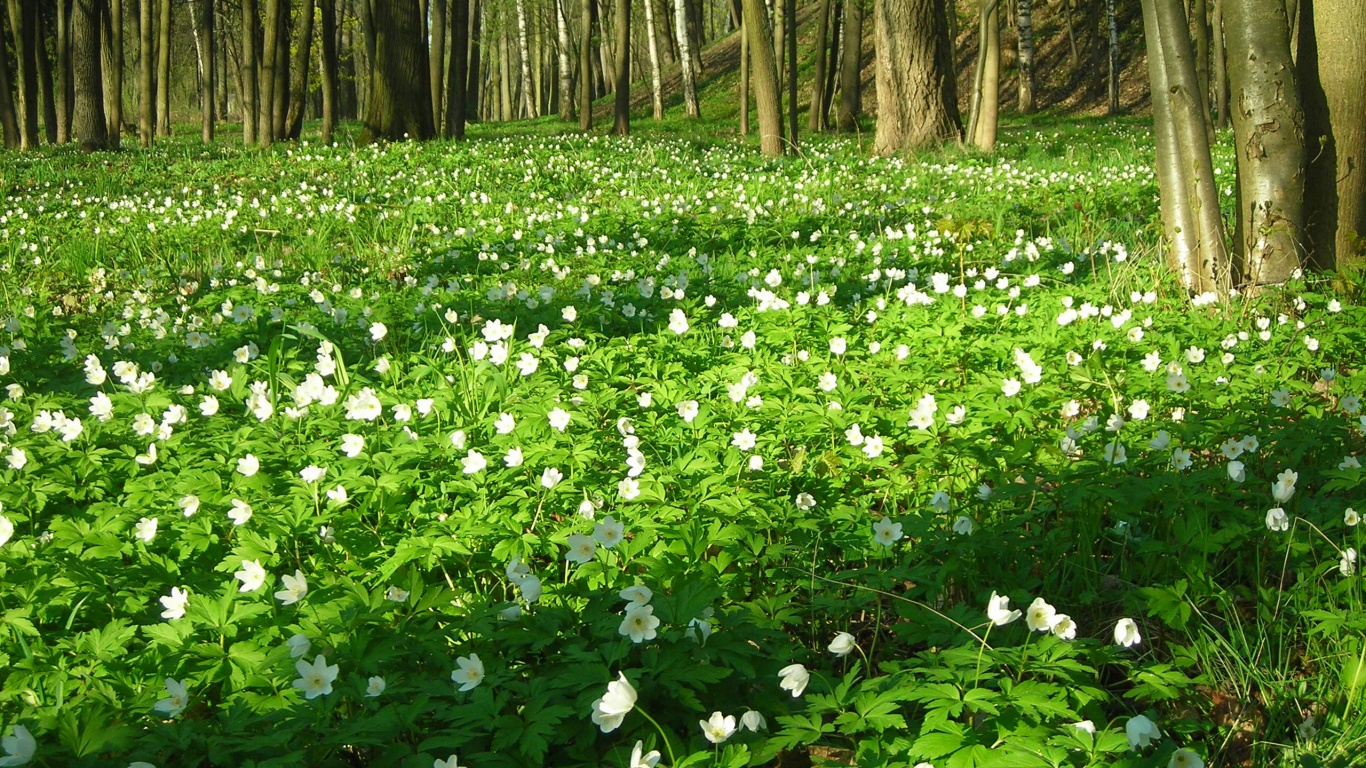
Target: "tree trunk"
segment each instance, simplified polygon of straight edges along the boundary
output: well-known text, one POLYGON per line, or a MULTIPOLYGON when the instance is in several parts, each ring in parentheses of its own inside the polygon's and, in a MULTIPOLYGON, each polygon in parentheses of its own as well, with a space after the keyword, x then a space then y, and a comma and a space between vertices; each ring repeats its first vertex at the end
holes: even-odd
POLYGON ((1161 216, 1168 249, 1168 263, 1180 274, 1183 285, 1190 289, 1201 282, 1197 230, 1192 214, 1188 187, 1181 176, 1181 155, 1169 100, 1163 96, 1169 92, 1166 64, 1158 34, 1152 6, 1145 0, 1143 8, 1146 46, 1152 98, 1155 150, 1161 216))
POLYGON ((1213 62, 1212 85, 1215 97, 1214 110, 1217 129, 1225 129, 1229 122, 1228 99, 1228 87, 1225 48, 1225 37, 1223 29, 1223 0, 1215 0, 1211 30, 1213 50, 1213 62))
POLYGON ((263 41, 260 61, 259 102, 257 106, 257 137, 259 146, 264 148, 272 145, 276 135, 274 127, 274 115, 275 93, 277 84, 276 67, 278 59, 279 35, 279 13, 281 0, 267 0, 262 20, 263 32, 263 41))
POLYGON ((750 131, 750 70, 751 58, 749 37, 747 23, 744 18, 742 13, 740 28, 741 39, 740 54, 739 91, 739 131, 741 135, 748 135, 750 131))
MULTIPOLYGON (((573 74, 571 56, 567 0, 554 0, 554 10, 556 25, 557 40, 559 119, 565 122, 572 122, 575 118, 575 96, 573 92, 573 74)), ((649 7, 653 0, 647 0, 647 12, 649 7)))
POLYGON ((662 83, 657 32, 656 32, 653 6, 655 0, 643 0, 647 37, 651 79, 652 111, 653 118, 658 121, 663 119, 664 111, 662 93, 662 83))
POLYGON ((1224 15, 1229 48, 1236 52, 1228 61, 1234 106, 1233 115, 1239 193, 1235 243, 1237 284, 1245 285, 1284 283, 1301 265, 1300 246, 1304 213, 1304 181, 1305 165, 1304 116, 1300 107, 1290 50, 1290 28, 1284 5, 1256 0, 1229 0, 1224 15))
POLYGON ((528 42, 527 20, 524 0, 516 0, 515 7, 517 18, 518 48, 520 60, 520 77, 522 93, 522 116, 526 118, 533 118, 538 117, 538 105, 536 95, 537 91, 533 86, 532 69, 535 64, 533 60, 528 42))
POLYGON ((8 5, 10 25, 17 62, 18 104, 21 130, 20 137, 20 149, 24 151, 38 147, 38 136, 40 112, 36 58, 36 30, 32 11, 37 7, 29 3, 21 4, 21 0, 9 0, 8 5))
MULTIPOLYGON (((71 140, 71 124, 73 112, 74 98, 71 69, 71 52, 70 23, 71 7, 70 0, 57 0, 56 9, 56 81, 58 93, 57 104, 57 142, 63 145, 71 140)), ((0 99, 4 99, 8 92, 7 86, 4 94, 0 99)))
POLYGON ((443 99, 445 95, 446 51, 446 42, 449 32, 446 0, 430 0, 431 25, 430 36, 429 76, 431 87, 434 125, 441 126, 444 119, 443 99))
POLYGON ((306 102, 309 92, 309 78, 316 0, 304 0, 303 11, 300 17, 300 25, 297 45, 291 70, 291 83, 289 91, 289 104, 285 126, 284 137, 296 141, 300 139, 305 115, 306 102))
POLYGON ((788 93, 788 133, 789 151, 796 152, 799 145, 798 133, 799 121, 799 111, 797 103, 797 33, 796 0, 786 0, 786 25, 785 29, 787 66, 788 76, 786 81, 788 93))
POLYGON ((579 93, 579 127, 581 131, 589 131, 592 126, 592 114, 593 88, 592 81, 593 31, 593 23, 596 19, 594 0, 582 0, 581 4, 583 27, 579 57, 580 76, 579 93))
POLYGON ((1080 66, 1080 57, 1079 48, 1076 37, 1073 10, 1073 4, 1074 0, 1062 0, 1065 13, 1065 20, 1068 37, 1070 54, 1070 69, 1074 74, 1080 66))
POLYGON ((616 0, 615 24, 616 28, 615 94, 614 99, 614 132, 622 137, 630 134, 630 89, 631 7, 630 0, 616 0))
POLYGON ((825 85, 827 65, 827 48, 832 0, 820 0, 817 23, 816 37, 814 41, 815 57, 812 79, 812 94, 808 117, 808 129, 813 132, 823 131, 827 126, 828 113, 824 111, 825 97, 825 85))
POLYGON ((838 80, 840 55, 840 43, 842 31, 841 23, 843 19, 843 0, 834 0, 832 15, 832 24, 829 36, 829 49, 821 109, 826 130, 830 127, 829 117, 838 80))
POLYGON ((463 139, 467 109, 467 97, 469 33, 469 0, 451 0, 450 11, 451 44, 446 85, 446 109, 444 135, 448 138, 463 139))
POLYGON ((1194 0, 1190 17, 1196 72, 1202 106, 1202 113, 1205 117, 1207 137, 1212 145, 1215 140, 1214 125, 1211 115, 1209 94, 1210 88, 1210 36, 1208 0, 1194 0))
POLYGON ((154 7, 151 0, 139 0, 139 63, 138 79, 139 101, 139 134, 142 148, 147 149, 153 147, 155 131, 154 83, 153 78, 154 67, 155 37, 154 7))
POLYGON ((109 148, 116 150, 120 148, 123 125, 124 38, 122 0, 108 0, 102 6, 102 32, 104 39, 105 49, 103 53, 106 118, 109 125, 109 148))
POLYGON ((962 130, 957 104, 952 44, 948 36, 944 0, 876 0, 874 4, 876 47, 876 83, 879 108, 875 152, 883 155, 916 150, 944 142, 961 140, 962 130))
POLYGON ((291 39, 290 20, 292 0, 284 0, 280 4, 277 19, 277 43, 275 47, 274 91, 270 114, 274 140, 280 140, 286 138, 288 107, 290 99, 290 45, 291 39))
POLYGON ((37 29, 38 47, 38 55, 36 61, 38 72, 45 138, 48 144, 57 144, 58 122, 54 89, 54 75, 51 62, 47 56, 45 43, 51 25, 45 10, 35 7, 35 24, 37 29))
POLYGON ((198 17, 195 32, 200 74, 201 139, 204 144, 212 144, 216 120, 215 111, 216 91, 215 84, 217 77, 215 70, 215 24, 213 0, 197 0, 196 7, 192 9, 192 20, 198 17))
MULTIPOLYGON (((674 0, 675 34, 679 49, 679 58, 684 94, 685 114, 691 118, 700 118, 700 105, 697 94, 697 72, 692 52, 692 43, 688 33, 686 0, 674 0)), ((753 44, 751 38, 751 53, 753 53, 753 44)))
POLYGON ((102 3, 98 0, 74 0, 71 25, 73 82, 75 95, 73 126, 74 138, 79 141, 83 152, 91 152, 106 149, 109 143, 108 127, 104 110, 104 96, 101 78, 100 10, 102 3))
POLYGON ((481 71, 481 48, 483 7, 482 0, 470 0, 473 4, 471 8, 469 30, 469 70, 465 94, 462 100, 465 111, 464 119, 458 132, 459 137, 464 137, 464 122, 475 120, 481 92, 480 87, 482 82, 481 71))
MULTIPOLYGON (((840 101, 837 116, 837 125, 840 132, 853 132, 859 130, 858 122, 861 112, 862 33, 862 26, 864 15, 862 4, 865 0, 845 0, 844 34, 841 54, 840 101)), ((899 69, 905 66, 904 59, 896 64, 899 69)))
POLYGON ((1366 5, 1357 0, 1300 0, 1299 78, 1305 115, 1309 160, 1306 181, 1307 238, 1315 267, 1339 270, 1366 262, 1366 53, 1360 42, 1366 39, 1366 5))
MULTIPOLYGON (((750 44, 751 78, 753 82, 759 121, 760 147, 764 155, 771 157, 781 156, 784 150, 781 106, 779 98, 778 79, 772 44, 773 38, 767 27, 767 16, 763 0, 743 0, 744 19, 750 44)), ((680 61, 687 61, 687 55, 680 50, 680 61)))
POLYGON ((422 39, 422 21, 417 0, 387 0, 374 6, 373 18, 376 40, 376 52, 372 75, 373 88, 362 141, 366 143, 384 140, 395 141, 405 139, 425 140, 435 137, 430 100, 429 69, 426 46, 412 43, 422 39))
POLYGON ((222 4, 222 0, 211 0, 216 15, 215 32, 215 77, 216 119, 224 121, 229 119, 228 56, 228 28, 226 24, 228 18, 222 4))
MULTIPOLYGON (((4 142, 5 147, 11 149, 19 148, 20 143, 20 133, 18 116, 15 109, 11 88, 9 68, 7 56, 0 52, 0 128, 3 128, 4 142)), ((3 22, 3 17, 0 17, 0 44, 4 41, 3 22)))
POLYGON ((981 0, 980 16, 982 33, 979 39, 979 78, 974 95, 971 128, 973 142, 981 151, 993 152, 997 134, 999 108, 1000 47, 1000 19, 999 0, 981 0))
POLYGON ((509 42, 507 8, 503 8, 500 14, 499 36, 497 53, 498 61, 499 89, 499 120, 504 121, 513 120, 513 88, 511 70, 511 47, 509 42))
POLYGON ((1034 54, 1032 16, 1032 0, 1016 0, 1017 37, 1018 57, 1017 67, 1018 81, 1018 109, 1021 114, 1031 114, 1035 109, 1034 82, 1034 54))
MULTIPOLYGON (((160 0, 159 11, 158 46, 157 101, 157 130, 159 135, 168 137, 172 135, 172 128, 170 110, 172 26, 171 0, 160 0)), ((153 0, 142 0, 142 2, 150 2, 153 0)))
POLYGON ((786 83, 785 37, 787 8, 785 0, 769 0, 771 6, 773 46, 777 56, 777 76, 781 88, 786 83))
MULTIPOLYGON (((1108 67, 1107 90, 1109 101, 1109 114, 1114 115, 1118 114, 1120 109, 1119 76, 1120 78, 1119 44, 1115 0, 1106 0, 1106 15, 1108 31, 1108 67)), ((1185 34, 1184 29, 1181 34, 1185 34)))
POLYGON ((322 118, 321 141, 324 146, 332 143, 337 120, 338 92, 337 82, 339 70, 336 31, 335 0, 320 0, 321 18, 321 49, 320 72, 322 95, 322 118))

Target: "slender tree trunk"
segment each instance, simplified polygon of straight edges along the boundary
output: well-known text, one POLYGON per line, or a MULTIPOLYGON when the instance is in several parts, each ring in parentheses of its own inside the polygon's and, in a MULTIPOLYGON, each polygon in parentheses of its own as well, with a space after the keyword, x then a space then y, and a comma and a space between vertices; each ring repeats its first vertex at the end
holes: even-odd
POLYGON ((449 32, 447 13, 447 0, 431 0, 430 5, 431 22, 430 39, 430 54, 429 59, 434 125, 442 126, 446 112, 443 107, 443 99, 445 95, 446 51, 446 42, 449 32))
POLYGON ((799 146, 798 130, 799 124, 799 111, 797 101, 797 33, 796 0, 786 0, 786 25, 785 32, 786 42, 788 106, 788 140, 791 152, 796 152, 799 146))
POLYGON ((829 117, 837 84, 840 67, 840 43, 842 31, 841 23, 843 19, 843 0, 834 0, 832 15, 832 24, 829 36, 829 50, 826 69, 825 82, 822 92, 822 121, 827 130, 830 126, 829 117))
POLYGON ((283 0, 280 5, 277 20, 277 40, 274 76, 275 82, 271 115, 273 135, 276 140, 286 139, 287 117, 290 95, 290 45, 291 37, 290 20, 292 0, 283 0))
POLYGON ((1074 10, 1073 7, 1074 0, 1062 0, 1065 13, 1065 19, 1069 45, 1070 55, 1070 66, 1071 72, 1075 73, 1080 65, 1080 54, 1075 32, 1074 10))
POLYGON ((139 0, 139 67, 138 80, 139 102, 139 134, 142 148, 147 149, 153 147, 155 132, 155 96, 153 76, 154 68, 155 36, 154 8, 151 0, 139 0))
POLYGON ((51 26, 45 10, 35 7, 35 26, 37 30, 38 50, 36 61, 38 72, 45 138, 48 144, 56 144, 58 124, 54 86, 54 76, 51 62, 47 56, 45 42, 48 37, 48 30, 51 26))
POLYGON ((1194 0, 1190 17, 1196 72, 1202 104, 1202 112, 1205 116, 1208 141, 1213 144, 1215 139, 1214 126, 1210 108, 1210 33, 1208 0, 1194 0))
MULTIPOLYGON (((12 94, 8 60, 7 56, 0 52, 0 128, 3 128, 4 142, 5 147, 9 149, 17 149, 20 145, 20 133, 18 116, 16 112, 12 94)), ((0 16, 0 49, 4 40, 4 29, 3 16, 0 16)))
POLYGON ((511 46, 509 40, 507 8, 503 8, 500 14, 499 46, 498 51, 499 91, 499 116, 501 121, 508 121, 514 119, 513 108, 513 86, 511 70, 511 46))
POLYGON ((260 61, 259 98, 256 117, 258 145, 264 148, 272 145, 275 138, 274 121, 274 105, 275 101, 277 50, 279 43, 279 16, 280 0, 266 0, 262 21, 263 39, 260 61))
POLYGON ((321 141, 324 146, 332 143, 337 120, 338 96, 337 80, 339 71, 336 31, 336 0, 319 0, 321 15, 321 49, 320 72, 322 95, 322 130, 321 141))
POLYGON ((662 82, 657 36, 654 17, 654 0, 643 0, 650 66, 652 105, 652 115, 655 120, 662 120, 664 112, 662 93, 662 82))
POLYGON ((1285 282, 1301 266, 1300 247, 1304 215, 1304 179, 1305 169, 1304 116, 1300 107, 1290 50, 1290 28, 1284 4, 1259 0, 1229 0, 1224 13, 1229 49, 1239 52, 1228 61, 1233 98, 1237 107, 1233 112, 1239 190, 1235 245, 1238 256, 1235 278, 1239 284, 1250 285, 1285 282))
POLYGON ((376 52, 372 75, 373 89, 362 140, 366 143, 377 141, 426 140, 435 136, 430 99, 429 68, 426 46, 413 42, 423 40, 420 10, 417 0, 386 0, 375 5, 373 17, 376 37, 376 52))
POLYGON ((289 91, 289 104, 283 137, 296 141, 301 137, 309 88, 309 78, 316 0, 305 0, 299 22, 298 40, 291 69, 291 85, 289 91))
POLYGON ((523 117, 534 118, 538 116, 536 91, 533 86, 532 69, 534 65, 528 42, 527 20, 524 0, 515 0, 515 7, 517 22, 517 40, 520 63, 520 76, 522 95, 522 109, 523 117))
POLYGON ((750 66, 751 62, 750 41, 747 24, 743 16, 743 9, 740 27, 741 40, 740 55, 739 92, 739 131, 741 135, 748 135, 750 131, 750 66))
POLYGON ((1000 59, 1000 19, 999 0, 981 0, 981 26, 982 34, 979 40, 979 68, 980 76, 973 101, 972 134, 973 143, 982 151, 989 152, 994 150, 998 126, 1000 59))
MULTIPOLYGON (((767 16, 763 0, 743 0, 744 19, 750 44, 751 78, 753 82, 759 121, 760 147, 764 155, 771 157, 780 156, 784 150, 782 115, 779 96, 778 79, 773 49, 773 38, 767 27, 767 16)), ((686 61, 688 56, 680 51, 680 59, 686 61)))
MULTIPOLYGON (((862 26, 864 15, 863 0, 845 0, 844 34, 841 54, 840 101, 837 116, 838 129, 842 132, 854 132, 858 130, 858 121, 861 114, 861 76, 863 63, 862 56, 862 26)), ((904 62, 898 62, 895 66, 904 67, 904 62)))
POLYGON ((630 0, 616 0, 615 22, 616 26, 616 53, 614 115, 614 132, 622 137, 630 134, 630 89, 631 7, 630 0))
MULTIPOLYGON (((554 8, 557 36, 557 52, 559 73, 559 118, 565 122, 572 122, 575 118, 575 100, 573 92, 573 84, 568 16, 566 0, 554 0, 554 8)), ((647 0, 647 11, 654 1, 647 0)))
POLYGON ((1309 159, 1306 180, 1307 237, 1315 267, 1340 270, 1366 263, 1366 53, 1360 42, 1366 39, 1366 5, 1356 0, 1300 0, 1299 78, 1305 115, 1309 159))
POLYGON ((469 0, 451 0, 450 9, 451 39, 449 69, 446 81, 446 109, 444 134, 448 138, 463 139, 467 108, 466 92, 468 75, 469 21, 469 0))
POLYGON ((202 82, 201 93, 201 139, 206 145, 213 142, 216 120, 216 81, 221 76, 216 70, 215 54, 216 46, 216 27, 213 0, 199 0, 197 11, 201 17, 200 28, 203 39, 200 54, 202 82))
POLYGON ((356 8, 359 25, 361 29, 367 63, 372 70, 376 55, 377 35, 374 18, 374 11, 373 0, 356 0, 356 8))
MULTIPOLYGON (((171 0, 160 0, 159 11, 160 18, 158 31, 159 37, 158 47, 157 100, 157 127, 158 135, 171 137, 172 129, 170 107, 172 25, 171 0)), ((146 3, 152 0, 141 0, 146 3)))
POLYGON ((961 140, 962 130, 957 104, 952 42, 948 36, 944 0, 875 0, 876 78, 879 111, 875 151, 883 155, 916 150, 944 142, 961 140))
POLYGON ((1034 82, 1034 55, 1032 13, 1032 0, 1016 0, 1018 63, 1017 67, 1018 79, 1018 109, 1021 114, 1031 114, 1035 109, 1034 82))
POLYGON ((1223 0, 1215 0, 1211 30, 1213 51, 1213 64, 1212 83, 1215 100, 1214 109, 1217 129, 1224 129, 1229 125, 1228 88, 1225 37, 1223 29, 1223 0))
POLYGON ((684 0, 683 6, 687 23, 687 36, 689 44, 689 52, 692 58, 692 70, 695 80, 699 80, 703 75, 703 61, 701 55, 701 50, 706 41, 703 39, 704 29, 701 10, 703 0, 684 0))
POLYGON ((462 106, 466 113, 458 131, 458 137, 464 137, 464 123, 477 119, 477 113, 480 100, 482 78, 481 73, 481 49, 483 8, 481 0, 469 0, 472 2, 469 27, 469 68, 467 84, 462 106))
MULTIPOLYGON (((686 0, 674 0, 675 34, 679 49, 679 58, 684 94, 685 114, 691 118, 700 118, 700 105, 697 94, 697 72, 692 52, 692 43, 688 33, 686 0)), ((753 46, 751 41, 751 54, 753 51, 753 46)))
POLYGON ((226 25, 228 18, 222 4, 222 0, 211 0, 216 15, 215 28, 215 76, 216 120, 226 121, 229 119, 228 54, 228 28, 226 25))
POLYGON ((104 112, 104 94, 101 79, 100 9, 102 4, 99 0, 74 0, 71 21, 73 79, 75 95, 73 126, 74 138, 80 142, 82 150, 87 153, 107 149, 109 141, 107 121, 104 112))
POLYGON ((780 88, 786 83, 785 38, 787 5, 785 0, 770 0, 772 7, 772 24, 773 46, 777 56, 777 72, 780 88))
POLYGON ((36 30, 33 23, 33 14, 21 4, 21 0, 9 0, 8 7, 10 24, 17 61, 18 102, 21 132, 20 137, 20 149, 25 151, 37 147, 39 142, 38 134, 40 113, 36 59, 36 30))
POLYGON ((1108 31, 1108 68, 1107 91, 1109 99, 1109 114, 1114 115, 1120 113, 1120 105, 1119 80, 1120 76, 1119 45, 1115 0, 1106 0, 1106 15, 1108 31))
POLYGON ((57 104, 57 143, 65 144, 71 141, 71 125, 74 103, 74 96, 72 79, 70 26, 71 4, 70 0, 56 0, 56 81, 58 93, 57 104))
POLYGON ((583 27, 579 56, 580 80, 579 127, 581 131, 590 131, 593 121, 592 112, 593 90, 592 77, 593 35, 593 22, 596 21, 595 4, 592 0, 582 0, 581 4, 583 27))
POLYGON ((123 0, 107 0, 102 9, 107 25, 105 31, 107 49, 104 56, 105 63, 104 79, 107 118, 109 125, 109 147, 116 150, 120 148, 123 126, 124 43, 123 0))
POLYGON ((815 57, 812 75, 812 94, 808 118, 808 129, 813 132, 823 131, 826 127, 827 113, 822 110, 826 99, 824 91, 827 65, 827 47, 832 0, 820 0, 817 22, 816 37, 814 41, 815 57))
POLYGON ((1157 175, 1159 184, 1161 217, 1168 249, 1168 261, 1181 277, 1183 285, 1190 289, 1201 283, 1197 229, 1192 214, 1188 187, 1182 179, 1181 154, 1169 100, 1165 96, 1169 91, 1167 68, 1151 4, 1145 0, 1143 11, 1153 117, 1157 175))

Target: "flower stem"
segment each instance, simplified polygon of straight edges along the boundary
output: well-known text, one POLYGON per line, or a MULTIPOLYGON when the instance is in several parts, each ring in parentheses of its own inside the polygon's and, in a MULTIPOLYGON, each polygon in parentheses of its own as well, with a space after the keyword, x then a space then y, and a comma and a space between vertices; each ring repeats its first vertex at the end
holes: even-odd
POLYGON ((639 712, 646 720, 652 724, 663 740, 665 748, 668 753, 670 766, 676 765, 677 762, 673 748, 667 734, 657 721, 653 718, 642 708, 636 706, 635 711, 639 712))

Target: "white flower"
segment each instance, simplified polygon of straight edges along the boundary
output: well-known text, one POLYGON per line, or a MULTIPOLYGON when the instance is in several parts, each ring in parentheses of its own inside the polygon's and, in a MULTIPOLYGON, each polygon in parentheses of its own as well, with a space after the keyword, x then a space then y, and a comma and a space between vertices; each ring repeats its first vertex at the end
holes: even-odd
POLYGON ((854 636, 847 632, 842 631, 837 633, 831 642, 828 647, 828 651, 838 656, 844 656, 855 650, 857 646, 854 636))
POLYGON ((163 682, 168 696, 157 701, 154 705, 154 710, 164 714, 169 718, 173 719, 181 714, 187 708, 189 701, 188 693, 184 681, 178 681, 169 677, 163 682))
POLYGON ((452 681, 460 685, 459 692, 467 692, 478 686, 483 680, 485 676, 485 667, 477 654, 472 653, 468 656, 457 657, 456 661, 458 669, 451 673, 452 681))
POLYGON ((1283 508, 1279 507, 1275 507, 1267 511, 1265 518, 1265 524, 1270 531, 1277 532, 1283 532, 1289 529, 1289 519, 1283 508))
POLYGON ((524 463, 523 451, 519 447, 513 447, 506 452, 503 459, 505 466, 512 468, 520 466, 524 463))
POLYGON ((151 543, 157 533, 158 519, 142 517, 135 526, 135 537, 146 543, 151 543))
POLYGON ((11 468, 17 471, 22 470, 29 460, 26 453, 22 448, 12 447, 10 454, 7 457, 7 461, 11 468))
POLYGON ((640 643, 644 641, 654 639, 657 635, 656 629, 660 624, 660 620, 653 615, 653 607, 647 604, 631 603, 626 609, 623 621, 619 627, 619 634, 630 637, 633 643, 640 643))
POLYGON ((569 413, 558 407, 551 410, 548 414, 548 420, 551 427, 560 432, 564 432, 570 422, 571 418, 569 413))
POLYGON ((959 515, 953 524, 952 529, 957 535, 969 535, 974 532, 975 526, 971 518, 964 515, 959 515))
POLYGON ((816 502, 813 496, 809 493, 798 493, 794 499, 794 503, 797 508, 803 510, 810 510, 816 506, 816 502))
POLYGON ((456 754, 452 753, 446 760, 438 759, 434 760, 433 764, 433 768, 466 768, 458 765, 458 758, 456 754))
POLYGON ((1110 442, 1105 447, 1103 454, 1106 462, 1115 465, 1124 464, 1127 460, 1127 453, 1124 445, 1117 442, 1110 442))
POLYGON ((205 417, 211 417, 217 414, 219 407, 219 401, 214 395, 206 395, 201 401, 199 408, 201 414, 205 417))
POLYGON ((1341 555, 1339 566, 1339 570, 1342 576, 1349 577, 1354 574, 1357 557, 1357 551, 1353 548, 1347 548, 1341 555))
POLYGON ((387 687, 386 680, 381 676, 373 676, 368 679, 366 691, 366 696, 372 698, 378 697, 383 694, 387 687))
POLYGON ((297 569, 293 576, 287 574, 282 576, 283 589, 274 593, 274 597, 284 605, 292 605, 303 599, 308 590, 308 584, 305 576, 301 570, 297 569))
POLYGON ((1022 611, 1009 609, 1009 597, 998 595, 994 590, 988 602, 987 614, 989 619, 997 626, 1004 626, 1020 618, 1022 611))
POLYGON ((1171 461, 1173 468, 1179 471, 1189 469, 1193 464, 1191 452, 1183 449, 1178 448, 1173 451, 1171 461))
POLYGON ((1125 730, 1131 749, 1136 751, 1147 748, 1150 744, 1161 739, 1163 735, 1154 722, 1145 716, 1140 714, 1132 718, 1126 723, 1125 730))
POLYGON ((11 736, 0 738, 0 743, 6 752, 6 756, 0 759, 0 766, 16 766, 23 765, 31 761, 36 751, 36 741, 32 735, 25 726, 17 724, 13 726, 11 736))
POLYGON ((383 339, 387 334, 387 327, 383 324, 375 321, 369 328, 369 333, 372 339, 372 341, 377 342, 383 339))
POLYGON ((339 484, 325 493, 330 501, 336 505, 342 505, 346 503, 349 498, 349 494, 343 485, 339 484))
POLYGON ((807 669, 801 664, 790 664, 779 671, 781 689, 790 691, 794 698, 801 696, 810 681, 810 675, 807 669))
POLYGON ((410 593, 406 590, 390 585, 385 592, 385 599, 393 602, 400 603, 405 602, 410 593))
POLYGON ((1349 527, 1354 527, 1359 524, 1360 517, 1358 512, 1353 508, 1349 507, 1344 510, 1344 524, 1349 527))
POLYGON ((1230 479, 1234 482, 1242 483, 1246 477, 1245 466, 1243 462, 1234 460, 1236 461, 1230 461, 1227 467, 1227 472, 1230 479))
POLYGON ((182 618, 185 614, 189 595, 187 591, 179 587, 173 587, 170 595, 160 597, 159 601, 165 609, 161 613, 162 618, 169 620, 182 618))
POLYGON ((339 669, 337 665, 328 666, 324 655, 320 654, 316 657, 314 662, 310 664, 300 659, 296 664, 296 669, 301 677, 293 682, 293 687, 302 690, 306 698, 311 700, 320 696, 327 695, 332 692, 332 684, 338 675, 339 669))
POLYGON ((1038 597, 1031 604, 1025 612, 1026 623, 1031 631, 1047 632, 1051 630, 1058 620, 1058 615, 1054 607, 1047 603, 1042 597, 1038 597))
POLYGON ((621 591, 619 595, 621 599, 628 602, 627 609, 639 605, 645 605, 649 603, 653 595, 652 591, 647 587, 643 585, 634 585, 621 591))
POLYGON ((818 379, 818 388, 825 392, 831 392, 835 390, 838 385, 836 374, 827 371, 821 374, 818 379))
POLYGON ((241 569, 234 574, 235 578, 242 582, 239 591, 243 593, 256 591, 262 587, 266 577, 266 573, 259 560, 242 560, 241 569))
POLYGON ((1122 618, 1117 623, 1114 629, 1113 635, 1115 643, 1124 647, 1132 647, 1139 644, 1142 639, 1136 622, 1130 618, 1122 618))
POLYGON ((733 715, 724 715, 719 711, 714 711, 708 720, 699 721, 703 734, 707 740, 713 744, 720 744, 726 741, 736 730, 736 722, 733 715))
POLYGON ((873 527, 874 538, 876 542, 885 546, 889 547, 903 536, 902 525, 901 523, 892 522, 885 514, 873 527))
POLYGON ((1205 768, 1205 763, 1201 757, 1196 753, 1188 749, 1182 748, 1174 751, 1168 761, 1167 768, 1205 768))
POLYGON ((951 500, 948 494, 943 491, 937 491, 932 496, 930 502, 931 507, 941 514, 946 514, 950 511, 951 500))
POLYGON ((829 350, 831 354, 838 356, 845 354, 847 347, 847 341, 842 337, 832 337, 829 342, 829 350))
POLYGON ((1051 632, 1057 637, 1063 640, 1070 640, 1076 638, 1076 624, 1067 614, 1056 614, 1051 632))
POLYGON ((638 481, 633 478, 628 477, 618 482, 618 494, 624 500, 629 501, 633 500, 639 496, 640 490, 638 481))
POLYGON ((1149 442, 1149 447, 1155 450, 1165 450, 1170 444, 1171 438, 1169 433, 1165 430, 1159 430, 1153 438, 1149 442))
POLYGON ((756 446, 756 435, 747 428, 740 432, 734 433, 732 438, 731 445, 742 451, 750 451, 756 446))
POLYGON ((1150 408, 1146 400, 1139 399, 1131 403, 1128 409, 1131 417, 1135 420, 1143 420, 1147 418, 1150 408))
POLYGON ((567 537, 566 544, 568 550, 565 555, 566 561, 577 564, 587 563, 592 560, 596 549, 596 543, 592 537, 584 534, 572 534, 567 537))
POLYGON ((698 416, 699 404, 696 400, 681 401, 677 406, 678 415, 682 418, 685 423, 691 423, 698 416))
POLYGON ((609 683, 605 694, 593 702, 591 721, 598 726, 603 733, 610 733, 619 727, 628 713, 634 708, 637 698, 637 693, 623 673, 619 673, 619 678, 609 683))
POLYGON ((286 645, 290 650, 290 654, 292 658, 300 658, 307 654, 312 644, 304 634, 295 634, 286 640, 286 645))
POLYGON ((342 436, 341 441, 341 450, 348 458, 356 458, 364 449, 365 442, 362 436, 348 433, 342 436))
POLYGON ((1002 383, 1001 387, 1003 394, 1007 397, 1013 397, 1018 394, 1021 388, 1021 382, 1014 378, 1007 378, 1002 383))
POLYGON ((319 467, 315 465, 309 465, 300 471, 300 476, 307 484, 316 484, 326 473, 326 468, 319 467))
POLYGON ((644 752, 644 746, 643 741, 638 740, 635 744, 633 748, 628 768, 655 768, 661 757, 661 753, 657 750, 653 750, 647 753, 644 752))
POLYGON ((624 525, 616 520, 609 514, 601 521, 595 524, 592 538, 606 549, 610 549, 620 542, 624 536, 624 525))
POLYGON ((674 309, 670 314, 670 320, 668 326, 669 330, 678 335, 686 333, 689 328, 689 326, 685 313, 680 309, 674 309))
POLYGON ((231 499, 231 508, 227 515, 237 527, 244 524, 253 516, 253 511, 250 505, 239 499, 231 499))
POLYGON ((465 457, 461 459, 464 474, 476 474, 482 471, 486 468, 487 464, 485 457, 477 451, 470 449, 465 457))
POLYGON ((862 447, 862 451, 867 458, 872 459, 876 458, 881 455, 884 449, 884 440, 878 435, 873 435, 865 438, 862 447))
POLYGON ((1284 503, 1290 500, 1296 490, 1295 486, 1298 479, 1298 474, 1292 470, 1285 470, 1278 475, 1277 480, 1273 485, 1272 490, 1273 497, 1277 502, 1284 503))

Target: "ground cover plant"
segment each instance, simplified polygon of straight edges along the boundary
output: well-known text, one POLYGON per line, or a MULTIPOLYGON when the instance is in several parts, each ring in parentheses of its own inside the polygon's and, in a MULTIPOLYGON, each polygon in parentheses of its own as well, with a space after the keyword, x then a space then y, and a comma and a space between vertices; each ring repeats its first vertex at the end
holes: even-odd
POLYGON ((1183 295, 1155 252, 1156 190, 1146 129, 1117 121, 1075 128, 1041 121, 1013 126, 993 158, 950 152, 918 161, 870 158, 850 141, 812 138, 801 157, 769 162, 728 139, 484 135, 464 144, 280 147, 264 153, 163 141, 152 153, 89 157, 61 149, 6 159, 0 218, 0 286, 4 289, 0 473, 0 765, 689 765, 1046 766, 1351 765, 1361 751, 1366 651, 1360 574, 1366 320, 1352 276, 1314 277, 1223 302, 1183 295))

